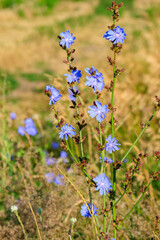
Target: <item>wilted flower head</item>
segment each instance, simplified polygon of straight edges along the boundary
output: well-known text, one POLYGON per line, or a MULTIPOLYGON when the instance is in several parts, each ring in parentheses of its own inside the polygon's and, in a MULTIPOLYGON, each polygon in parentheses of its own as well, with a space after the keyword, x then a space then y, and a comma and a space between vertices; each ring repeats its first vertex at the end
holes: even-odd
POLYGON ((90 111, 89 109, 88 113, 89 113, 91 118, 97 117, 96 118, 96 120, 99 122, 104 121, 105 116, 106 118, 105 113, 106 115, 109 111, 109 108, 108 110, 107 105, 102 106, 102 104, 100 102, 96 101, 95 100, 95 105, 89 106, 90 111))
POLYGON ((12 206, 11 207, 11 212, 17 211, 18 209, 19 208, 15 205, 14 205, 12 206))
POLYGON ((10 118, 13 120, 17 119, 16 118, 16 113, 12 112, 10 114, 10 118))
POLYGON ((112 30, 108 30, 104 35, 103 38, 107 38, 106 39, 113 42, 113 44, 116 44, 120 42, 120 43, 124 43, 124 41, 126 34, 124 31, 124 29, 119 27, 118 25, 116 28, 112 30))
POLYGON ((100 191, 100 195, 104 195, 102 194, 106 195, 106 190, 108 193, 111 188, 112 190, 111 184, 112 186, 112 184, 109 179, 108 177, 105 177, 105 173, 101 173, 103 174, 100 174, 96 177, 93 179, 96 183, 97 186, 95 190, 98 191, 98 190, 100 191))
POLYGON ((106 151, 110 153, 115 152, 116 150, 120 150, 119 149, 117 146, 122 144, 118 143, 118 139, 117 141, 114 136, 113 139, 111 135, 108 136, 110 137, 106 138, 106 140, 107 142, 105 146, 106 147, 106 151))
MULTIPOLYGON (((90 213, 91 211, 92 213, 91 204, 89 203, 87 203, 88 207, 87 208, 86 204, 83 204, 81 207, 81 215, 88 218, 88 217, 92 217, 90 213), (89 210, 90 208, 90 212, 89 210)), ((98 209, 93 203, 93 215, 97 216, 97 209, 98 209)))
POLYGON ((64 76, 68 77, 66 78, 68 83, 72 84, 71 83, 79 82, 80 79, 82 75, 80 70, 75 70, 77 69, 73 70, 72 69, 71 74, 64 74, 64 76))
POLYGON ((76 135, 75 128, 73 128, 70 124, 69 126, 66 122, 61 128, 60 130, 61 130, 59 133, 59 138, 61 139, 65 138, 67 141, 69 136, 71 139, 73 134, 74 137, 76 135))
POLYGON ((60 45, 63 47, 69 48, 70 44, 72 47, 72 43, 73 44, 75 39, 77 38, 75 37, 74 37, 72 33, 70 33, 69 29, 68 31, 62 32, 60 34, 61 38, 60 45))

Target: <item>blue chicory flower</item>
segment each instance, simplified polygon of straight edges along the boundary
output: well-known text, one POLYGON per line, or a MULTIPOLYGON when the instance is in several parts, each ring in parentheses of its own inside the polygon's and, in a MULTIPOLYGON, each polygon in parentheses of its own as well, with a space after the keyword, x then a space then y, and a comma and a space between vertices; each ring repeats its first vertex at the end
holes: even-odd
POLYGON ((97 75, 101 73, 98 73, 98 70, 92 66, 91 68, 86 68, 85 71, 87 73, 90 75, 96 75, 97 73, 97 75))
POLYGON ((34 121, 30 118, 26 118, 28 119, 25 119, 24 123, 25 121, 25 130, 27 134, 31 136, 35 136, 38 132, 36 127, 35 126, 34 121))
POLYGON ((64 158, 63 159, 67 158, 68 154, 66 151, 61 151, 60 154, 60 158, 64 158))
POLYGON ((51 85, 52 86, 46 86, 46 90, 51 92, 50 98, 49 105, 52 105, 53 104, 54 106, 55 102, 59 101, 62 96, 63 95, 59 94, 59 90, 58 90, 51 85))
POLYGON ((117 150, 118 152, 119 148, 117 146, 122 144, 118 143, 118 139, 117 141, 114 136, 113 139, 111 135, 109 135, 108 138, 106 138, 107 143, 106 143, 105 147, 107 152, 111 153, 116 151, 117 150))
POLYGON ((30 127, 25 129, 28 135, 33 136, 35 136, 38 132, 36 127, 34 126, 32 127, 30 127))
POLYGON ((100 195, 104 195, 102 194, 106 195, 106 190, 108 193, 111 188, 112 190, 111 184, 112 186, 112 184, 109 179, 108 177, 105 177, 105 173, 101 173, 103 174, 100 174, 96 177, 93 179, 96 183, 97 186, 95 190, 98 191, 98 190, 100 191, 100 195))
POLYGON ((49 172, 45 174, 45 178, 48 183, 52 183, 54 180, 54 173, 50 172, 49 172))
POLYGON ((57 149, 59 147, 59 143, 55 142, 53 142, 52 141, 51 146, 53 149, 57 149))
POLYGON ((59 175, 55 178, 54 178, 53 182, 57 185, 65 185, 64 180, 64 176, 63 175, 59 175))
POLYGON ((52 157, 48 157, 48 155, 45 160, 46 160, 46 164, 47 166, 54 165, 56 163, 56 159, 52 157))
POLYGON ((75 70, 77 69, 73 70, 72 69, 71 74, 64 74, 64 76, 68 77, 66 78, 68 83, 71 83, 69 84, 77 82, 79 83, 79 81, 82 75, 80 70, 75 70))
MULTIPOLYGON (((104 162, 107 162, 109 164, 113 163, 113 160, 110 158, 104 157, 104 162)), ((100 161, 101 163, 102 161, 102 157, 99 157, 100 161)))
POLYGON ((86 80, 85 85, 93 88, 94 90, 94 92, 96 92, 98 88, 99 91, 102 91, 104 87, 105 83, 104 85, 103 77, 102 73, 100 73, 93 67, 89 68, 86 68, 85 71, 89 74, 91 75, 86 77, 87 81, 86 80))
POLYGON ((119 27, 118 25, 116 28, 112 30, 108 30, 104 35, 103 38, 107 39, 108 40, 113 42, 113 44, 116 44, 120 42, 120 43, 124 43, 124 41, 126 34, 124 31, 124 29, 119 27))
MULTIPOLYGON (((83 204, 81 207, 81 216, 88 217, 86 218, 91 217, 92 217, 89 211, 89 208, 91 212, 92 211, 91 208, 91 204, 89 203, 87 203, 88 207, 87 208, 86 204, 83 204)), ((93 204, 93 215, 97 216, 97 212, 98 208, 93 204)))
POLYGON ((106 118, 105 113, 106 115, 109 111, 109 108, 108 110, 107 105, 102 106, 102 104, 100 102, 96 101, 95 100, 95 105, 89 106, 90 111, 89 109, 88 113, 89 113, 91 118, 97 117, 96 118, 96 120, 99 122, 104 121, 105 116, 106 118))
POLYGON ((12 112, 10 114, 10 118, 13 120, 17 119, 16 118, 16 113, 12 112))
POLYGON ((26 118, 24 121, 26 129, 27 128, 36 126, 34 124, 34 122, 31 118, 26 118))
POLYGON ((21 126, 19 126, 17 132, 22 136, 26 135, 25 134, 25 127, 21 126))
POLYGON ((74 37, 72 33, 70 33, 69 29, 68 31, 62 32, 60 34, 61 38, 60 45, 63 47, 69 48, 70 44, 72 47, 72 43, 73 44, 75 39, 77 38, 75 37, 74 37))
POLYGON ((66 138, 64 139, 68 140, 68 135, 71 139, 73 134, 74 137, 76 135, 75 128, 73 128, 70 124, 69 126, 66 122, 61 128, 60 130, 61 130, 59 133, 59 138, 61 139, 66 138))

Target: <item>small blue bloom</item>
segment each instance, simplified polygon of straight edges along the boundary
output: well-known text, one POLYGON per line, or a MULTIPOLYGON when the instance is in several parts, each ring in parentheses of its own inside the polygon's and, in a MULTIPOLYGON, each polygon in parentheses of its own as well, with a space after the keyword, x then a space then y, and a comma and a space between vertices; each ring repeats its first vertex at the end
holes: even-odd
POLYGON ((116 44, 120 42, 120 43, 124 43, 124 41, 126 34, 124 31, 124 29, 119 27, 118 25, 115 29, 107 31, 104 35, 103 38, 107 38, 106 39, 113 42, 113 44, 116 44))
POLYGON ((16 113, 12 112, 10 114, 10 118, 13 120, 17 119, 16 118, 16 113))
POLYGON ((32 127, 30 127, 26 128, 26 130, 27 134, 31 136, 35 136, 38 132, 36 127, 34 126, 32 127))
MULTIPOLYGON (((104 157, 104 162, 107 162, 109 164, 113 163, 113 160, 110 158, 104 157)), ((102 157, 98 157, 100 158, 100 162, 102 162, 102 157)))
POLYGON ((85 85, 90 87, 94 88, 94 92, 96 92, 98 88, 99 91, 102 91, 103 90, 105 83, 104 85, 103 77, 102 73, 100 73, 93 67, 89 68, 86 68, 85 71, 89 74, 91 75, 86 77, 87 81, 86 80, 85 85))
POLYGON ((70 124, 69 126, 66 122, 61 128, 60 130, 61 130, 59 133, 59 138, 61 139, 66 138, 64 139, 68 140, 68 135, 71 139, 73 134, 74 137, 76 135, 75 128, 73 128, 70 124))
POLYGON ((103 174, 100 174, 96 177, 93 179, 96 183, 97 186, 95 190, 98 191, 96 190, 100 190, 100 195, 104 195, 102 194, 106 195, 106 190, 108 193, 111 188, 112 190, 111 184, 112 186, 112 184, 109 179, 108 177, 105 177, 105 173, 101 173, 103 174))
POLYGON ((52 141, 51 146, 53 149, 57 149, 59 147, 59 143, 55 142, 53 142, 52 141))
POLYGON ((46 164, 47 166, 54 165, 56 163, 56 159, 52 157, 48 157, 47 155, 46 160, 46 164))
POLYGON ((89 109, 88 113, 89 113, 91 118, 97 117, 96 118, 96 120, 99 122, 104 121, 105 116, 106 118, 105 113, 106 115, 109 111, 109 108, 108 110, 107 105, 102 106, 102 104, 100 102, 96 101, 95 100, 95 105, 89 106, 90 111, 89 109))
POLYGON ((77 82, 79 83, 79 81, 82 75, 80 70, 75 70, 77 69, 73 70, 72 69, 71 74, 64 74, 64 76, 68 77, 66 78, 68 83, 71 83, 69 84, 77 82))
POLYGON ((19 126, 17 132, 22 136, 26 135, 25 134, 25 127, 21 126, 19 126))
POLYGON ((59 101, 62 96, 63 95, 59 94, 59 90, 58 90, 51 85, 50 87, 50 89, 48 85, 47 88, 48 89, 50 90, 47 90, 51 92, 51 94, 49 104, 50 105, 54 104, 53 105, 55 104, 55 102, 59 101))
MULTIPOLYGON (((91 217, 92 217, 89 211, 89 208, 92 213, 91 206, 91 204, 89 203, 87 203, 88 207, 87 208, 86 204, 83 204, 81 207, 81 216, 88 217, 86 218, 91 217)), ((93 215, 97 216, 97 212, 98 208, 93 204, 93 215)))
POLYGON ((107 139, 106 137, 107 144, 106 142, 105 148, 106 146, 106 151, 110 153, 115 152, 116 150, 120 150, 119 149, 117 146, 122 144, 118 143, 118 139, 117 141, 114 136, 113 139, 110 134, 107 139))
POLYGON ((35 136, 38 132, 36 127, 35 126, 34 121, 30 118, 28 118, 24 120, 25 124, 25 130, 27 134, 31 136, 35 136))
POLYGON ((77 38, 75 37, 74 37, 72 33, 71 34, 69 30, 64 32, 61 32, 60 36, 62 37, 62 38, 60 42, 60 45, 63 47, 69 48, 69 45, 73 46, 71 45, 73 44, 75 39, 77 38))
POLYGON ((54 173, 50 172, 49 172, 45 174, 45 178, 48 183, 52 183, 54 180, 54 173))
POLYGON ((59 175, 55 178, 54 178, 53 182, 57 185, 65 185, 64 180, 64 176, 63 175, 59 175))
MULTIPOLYGON (((72 101, 76 101, 76 97, 74 95, 73 91, 70 89, 68 90, 69 94, 69 99, 72 101)), ((78 87, 76 86, 74 86, 74 91, 77 92, 78 91, 78 87)), ((72 89, 73 89, 73 88, 72 87, 72 89)), ((78 100, 78 97, 77 98, 78 100)))
POLYGON ((86 68, 85 71, 87 73, 90 75, 94 75, 99 74, 97 69, 92 66, 91 68, 86 68))
POLYGON ((68 155, 66 151, 61 151, 60 154, 60 158, 64 158, 63 159, 67 158, 68 155))
POLYGON ((23 121, 25 122, 25 127, 27 128, 36 126, 34 124, 34 122, 31 118, 27 118, 23 121))

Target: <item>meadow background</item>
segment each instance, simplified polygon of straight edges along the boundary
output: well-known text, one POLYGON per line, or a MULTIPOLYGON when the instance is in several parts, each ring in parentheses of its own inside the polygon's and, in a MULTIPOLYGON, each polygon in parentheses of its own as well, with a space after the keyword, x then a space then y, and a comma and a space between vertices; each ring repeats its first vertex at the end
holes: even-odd
MULTIPOLYGON (((56 126, 54 115, 50 110, 47 97, 43 92, 46 85, 51 83, 58 88, 63 96, 61 101, 56 104, 62 116, 67 119, 71 119, 72 114, 71 110, 65 110, 69 103, 67 85, 64 75, 67 71, 67 66, 62 62, 66 57, 59 45, 58 35, 63 31, 70 30, 76 38, 74 45, 76 50, 74 54, 76 67, 84 72, 84 68, 93 66, 103 73, 106 85, 111 81, 112 71, 107 61, 107 56, 113 54, 110 50, 110 43, 103 39, 103 35, 107 30, 107 26, 112 23, 111 13, 106 11, 106 7, 112 3, 108 0, 53 0, 0 0, 0 100, 1 140, 0 138, 1 152, 0 226, 0 239, 6 240, 10 239, 14 240, 23 239, 23 233, 15 217, 10 211, 10 207, 14 204, 18 204, 21 218, 30 239, 38 239, 35 223, 28 204, 28 197, 34 210, 43 239, 67 239, 71 216, 79 220, 75 228, 75 239, 94 239, 89 227, 85 227, 88 220, 84 222, 80 214, 80 207, 82 201, 72 187, 65 181, 65 186, 59 186, 47 183, 44 178, 45 172, 50 171, 45 163, 46 151, 58 158, 62 150, 60 146, 56 151, 51 146, 51 142, 58 142, 56 126), (33 118, 38 129, 38 134, 33 141, 33 146, 29 146, 27 140, 17 134, 17 128, 28 117, 33 118), (13 124, 9 117, 10 112, 16 112, 17 118, 13 124)), ((115 104, 117 108, 116 116, 119 121, 117 137, 119 141, 124 143, 120 151, 120 156, 124 155, 141 130, 140 123, 146 123, 152 113, 156 95, 160 96, 160 4, 159 0, 123 0, 124 6, 120 11, 121 15, 119 25, 125 29, 127 36, 122 52, 117 58, 118 66, 127 69, 117 80, 115 94, 115 104)), ((125 228, 119 232, 119 239, 151 239, 153 228, 153 219, 159 212, 160 183, 156 181, 150 188, 150 194, 141 204, 127 221, 125 228)), ((151 154, 159 150, 160 142, 160 116, 159 112, 130 155, 130 159, 142 151, 151 154)), ((90 173, 96 173, 97 167, 95 162, 98 157, 94 152, 95 132, 88 126, 88 154, 91 160, 88 168, 90 173)), ((86 194, 83 184, 83 178, 70 159, 69 154, 66 167, 59 162, 62 169, 71 168, 70 177, 84 194, 86 194)), ((144 167, 141 173, 136 176, 136 186, 148 180, 154 165, 153 159, 149 158, 144 163, 144 167)), ((120 215, 134 203, 139 194, 135 190, 134 194, 125 197, 119 211, 120 215)), ((85 106, 89 105, 95 96, 88 98, 88 90, 84 85, 85 77, 82 78, 80 85, 85 106)), ((108 103, 111 99, 104 93, 104 102, 108 103)), ((123 172, 121 178, 132 162, 121 171, 123 172)), ((118 185, 118 191, 122 194, 122 186, 118 185)), ((58 171, 54 166, 52 171, 58 171)))

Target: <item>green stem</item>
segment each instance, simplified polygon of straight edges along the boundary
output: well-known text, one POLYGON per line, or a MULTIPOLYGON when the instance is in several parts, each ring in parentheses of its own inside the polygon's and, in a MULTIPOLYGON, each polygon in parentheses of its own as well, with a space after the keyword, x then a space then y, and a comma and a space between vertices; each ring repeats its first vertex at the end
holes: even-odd
MULTIPOLYGON (((105 169, 104 156, 104 151, 102 151, 102 163, 101 174, 102 172, 105 173, 105 169)), ((99 127, 100 141, 101 147, 103 145, 102 136, 101 128, 100 123, 99 121, 99 127)), ((106 199, 104 192, 103 195, 103 206, 105 211, 106 205, 105 197, 106 199)), ((104 232, 106 232, 106 216, 104 213, 104 232)))
MULTIPOLYGON (((116 219, 116 211, 115 206, 116 190, 116 170, 113 165, 113 202, 112 200, 113 204, 113 211, 112 209, 113 215, 113 223, 115 223, 116 219)), ((115 73, 116 69, 116 52, 114 52, 114 58, 113 75, 113 85, 112 92, 111 105, 113 109, 114 103, 114 97, 115 83, 116 77, 115 73)), ((115 135, 114 124, 114 118, 113 113, 112 111, 111 118, 111 123, 112 133, 112 137, 116 136, 115 135)), ((114 165, 115 160, 114 157, 114 153, 112 153, 112 157, 113 163, 114 165)), ((115 240, 116 240, 116 228, 114 228, 114 236, 115 240)))
MULTIPOLYGON (((83 144, 82 140, 83 136, 82 138, 82 131, 80 127, 79 125, 79 127, 80 141, 81 155, 83 159, 84 155, 83 144)), ((77 103, 77 97, 76 100, 76 111, 79 116, 79 109, 77 103)), ((78 118, 78 124, 80 122, 78 118)))
POLYGON ((146 129, 149 125, 151 121, 155 114, 156 114, 157 110, 155 110, 150 118, 145 126, 136 139, 132 145, 122 159, 121 162, 124 161, 124 160, 128 155, 132 149, 138 141, 141 136, 146 129))
MULTIPOLYGON (((69 144, 67 140, 66 141, 66 145, 67 143, 68 150, 76 163, 79 164, 79 162, 74 155, 69 146, 69 144)), ((84 168, 80 170, 84 171, 83 172, 86 178, 87 177, 89 179, 96 185, 96 184, 92 178, 90 177, 85 168, 84 168)))
POLYGON ((101 230, 101 229, 97 216, 94 215, 94 217, 96 221, 97 225, 99 229, 100 232, 101 230))
MULTIPOLYGON (((122 162, 127 156, 132 149, 135 144, 136 144, 140 137, 143 133, 147 127, 150 123, 150 122, 155 114, 157 110, 154 111, 154 112, 147 123, 145 127, 141 132, 135 141, 132 145, 131 147, 125 155, 121 161, 122 162)), ((120 197, 116 202, 115 205, 113 205, 112 209, 111 207, 109 211, 113 209, 113 207, 117 205, 117 204, 123 197, 127 191, 127 188, 120 197)))
MULTIPOLYGON (((90 186, 89 183, 88 183, 88 189, 89 189, 90 206, 91 206, 91 211, 93 215, 93 217, 95 219, 96 224, 97 224, 99 231, 102 229, 100 228, 100 224, 99 224, 98 218, 96 218, 96 216, 94 215, 94 211, 93 211, 93 198, 92 198, 92 193, 91 192, 90 186)), ((96 225, 95 228, 96 228, 96 225)), ((88 181, 87 181, 88 182, 88 181)))
POLYGON ((75 162, 79 164, 79 162, 74 155, 69 146, 68 140, 66 140, 66 143, 69 151, 75 162))
POLYGON ((70 71, 71 63, 70 59, 70 55, 67 51, 67 50, 66 48, 67 57, 69 68, 68 70, 70 71))
POLYGON ((113 208, 114 206, 115 208, 118 203, 123 197, 127 191, 126 189, 120 197, 115 203, 109 210, 110 212, 113 208))
MULTIPOLYGON (((101 173, 104 172, 105 174, 105 169, 104 156, 104 149, 102 152, 102 162, 101 173)), ((99 121, 99 131, 100 137, 100 141, 101 147, 103 145, 102 136, 101 128, 100 123, 99 121)))
POLYGON ((55 108, 53 104, 53 107, 57 118, 58 124, 60 122, 57 110, 55 108))
POLYGON ((112 214, 109 221, 107 232, 107 236, 109 233, 109 231, 112 219, 112 214))
MULTIPOLYGON (((136 202, 132 208, 126 215, 123 219, 122 221, 126 220, 126 219, 138 205, 140 201, 141 201, 149 187, 153 180, 153 178, 147 186, 145 190, 137 202, 136 202)), ((156 165, 154 173, 156 172, 160 161, 160 159, 159 159, 156 165)))
POLYGON ((21 226, 26 240, 28 240, 24 227, 24 226, 19 216, 17 211, 15 211, 15 214, 21 226))

